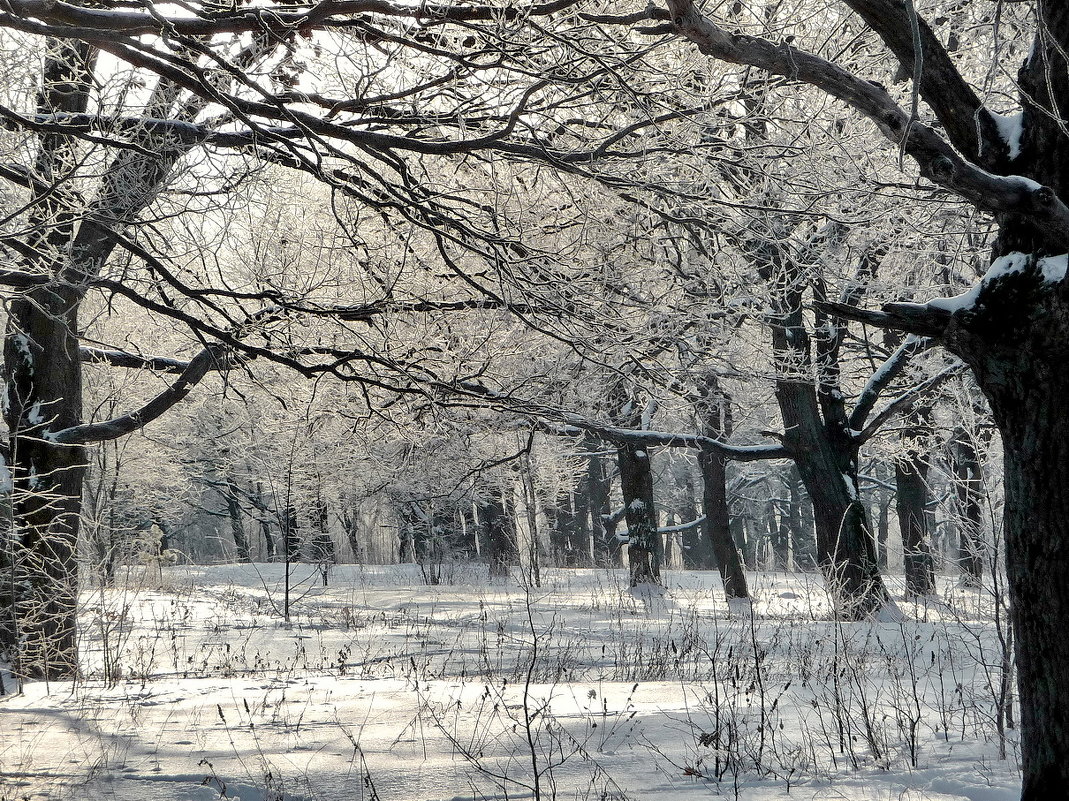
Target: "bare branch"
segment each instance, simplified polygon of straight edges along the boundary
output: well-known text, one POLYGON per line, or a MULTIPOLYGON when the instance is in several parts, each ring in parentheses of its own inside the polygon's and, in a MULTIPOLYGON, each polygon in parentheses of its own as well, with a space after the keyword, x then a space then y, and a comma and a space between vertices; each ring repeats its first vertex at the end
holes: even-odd
POLYGON ((184 399, 195 386, 210 372, 215 369, 219 360, 225 358, 225 347, 212 345, 203 349, 188 365, 173 384, 139 409, 107 421, 73 426, 48 435, 48 439, 59 444, 73 445, 112 440, 133 432, 152 422, 184 399))
POLYGON ((932 128, 912 120, 881 85, 863 79, 824 59, 786 44, 778 45, 758 37, 729 33, 699 12, 692 0, 667 0, 677 32, 694 43, 702 53, 727 62, 757 67, 768 72, 812 85, 843 101, 873 121, 884 135, 914 159, 922 176, 953 192, 981 210, 1000 215, 1013 215, 1029 222, 1052 254, 1069 251, 1069 208, 1051 189, 1021 176, 996 176, 966 160, 932 128))

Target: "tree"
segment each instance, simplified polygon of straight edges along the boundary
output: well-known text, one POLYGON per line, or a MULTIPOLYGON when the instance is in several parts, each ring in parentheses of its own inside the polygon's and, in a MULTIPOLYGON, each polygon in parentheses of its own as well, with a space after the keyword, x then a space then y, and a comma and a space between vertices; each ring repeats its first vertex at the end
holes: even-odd
POLYGON ((867 117, 915 166, 922 179, 974 206, 994 222, 991 269, 973 289, 953 300, 886 304, 879 313, 831 304, 824 307, 851 319, 933 338, 970 365, 1003 437, 1005 458, 1007 574, 1012 602, 1022 710, 1023 800, 1045 799, 1062 794, 1069 778, 1069 646, 1061 635, 1069 621, 1069 591, 1063 579, 1069 566, 1069 501, 1065 471, 1069 461, 1069 429, 1063 403, 1068 379, 1063 367, 1069 345, 1069 293, 1066 289, 1066 252, 1069 248, 1069 136, 1065 122, 1069 115, 1069 6, 1042 0, 1012 4, 1014 24, 1002 24, 988 3, 971 4, 994 37, 1030 30, 1029 41, 1001 40, 996 50, 1004 60, 1015 53, 1019 59, 1017 113, 999 114, 986 107, 977 83, 969 82, 968 64, 958 63, 910 0, 846 0, 842 5, 854 11, 900 62, 903 74, 913 76, 911 105, 904 107, 881 85, 835 62, 790 45, 730 31, 704 14, 689 0, 669 0, 667 10, 653 12, 668 21, 665 29, 694 43, 704 54, 731 63, 748 65, 821 89, 867 117))

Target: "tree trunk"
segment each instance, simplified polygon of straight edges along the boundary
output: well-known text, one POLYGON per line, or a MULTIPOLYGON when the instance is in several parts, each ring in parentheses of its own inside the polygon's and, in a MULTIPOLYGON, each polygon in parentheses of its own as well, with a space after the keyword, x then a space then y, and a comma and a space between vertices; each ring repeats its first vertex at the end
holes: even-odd
POLYGON ((511 567, 517 557, 517 548, 510 531, 509 521, 505 511, 504 504, 500 489, 491 488, 489 498, 479 501, 479 512, 482 528, 482 541, 486 550, 486 556, 489 566, 490 576, 496 578, 507 578, 511 567))
POLYGON ((664 552, 654 502, 652 469, 648 453, 644 448, 624 445, 617 450, 626 523, 628 530, 628 560, 630 568, 630 585, 634 587, 644 584, 660 584, 664 552))
MULTIPOLYGON (((707 533, 707 520, 699 524, 687 528, 680 533, 680 541, 683 567, 689 569, 709 570, 716 568, 716 558, 712 548, 712 539, 707 533)), ((693 472, 688 463, 685 467, 682 483, 683 498, 677 511, 683 524, 696 520, 700 516, 696 507, 695 489, 693 472)))
POLYGON ((35 289, 10 301, 4 355, 7 389, 6 420, 11 436, 10 452, 13 487, 13 517, 18 528, 15 567, 17 636, 19 643, 16 671, 23 676, 56 679, 71 677, 77 673, 76 623, 78 584, 76 553, 80 521, 82 485, 87 465, 82 447, 56 445, 41 437, 43 424, 55 431, 81 423, 81 370, 79 353, 77 311, 80 298, 70 289, 60 286, 35 289))
POLYGON ((288 562, 299 562, 301 558, 301 542, 298 519, 296 510, 293 506, 287 505, 283 512, 282 525, 282 541, 285 554, 288 562))
POLYGON ((904 551, 904 569, 907 595, 918 598, 936 593, 934 565, 929 543, 927 506, 930 498, 927 477, 929 465, 918 446, 931 431, 931 411, 925 407, 916 407, 907 418, 910 427, 903 433, 909 438, 909 446, 904 457, 895 460, 896 494, 896 506, 904 551))
MULTIPOLYGON (((621 544, 615 533, 615 525, 610 529, 606 523, 612 512, 611 498, 612 476, 606 468, 606 460, 599 455, 590 455, 587 462, 586 483, 591 536, 592 559, 596 562, 616 566, 621 563, 621 544)), ((601 443, 587 441, 587 447, 593 452, 601 443)))
POLYGON ((891 493, 881 484, 877 492, 877 534, 878 566, 881 572, 887 572, 889 565, 889 555, 888 551, 890 530, 889 521, 889 515, 891 503, 891 493))
MULTIPOLYGON (((749 592, 741 558, 732 528, 727 489, 727 460, 720 452, 702 449, 698 453, 698 463, 702 478, 703 493, 702 504, 705 520, 702 531, 712 553, 721 576, 726 598, 749 598, 749 592)), ((716 374, 708 371, 698 389, 700 399, 696 407, 701 434, 711 439, 721 439, 730 436, 732 423, 730 399, 720 386, 716 374)))
MULTIPOLYGON (((1021 713, 1022 758, 1024 773, 1023 801, 1043 801, 1064 796, 1069 779, 1069 639, 1065 635, 1069 620, 1069 494, 1069 421, 1064 400, 1069 396, 1069 376, 1065 369, 1069 344, 1051 347, 1052 343, 1069 343, 1069 330, 1062 330, 1057 340, 1052 333, 1036 332, 1042 343, 1029 346, 1011 331, 998 337, 999 346, 968 351, 1003 436, 1005 475, 1005 513, 1006 567, 1015 637, 1021 713)), ((1052 318, 1051 327, 1069 328, 1069 308, 1062 307, 1060 320, 1052 318)))
POLYGON ((967 586, 981 587, 985 563, 987 559, 987 549, 983 537, 983 473, 975 445, 969 433, 960 428, 955 430, 951 443, 951 450, 955 480, 955 495, 957 503, 958 561, 963 583, 967 586))
POLYGON ((798 509, 797 527, 792 522, 792 551, 796 569, 809 572, 817 570, 819 565, 815 549, 815 524, 812 504, 805 490, 797 465, 792 463, 788 474, 792 509, 798 509))
POLYGON ((241 508, 237 495, 237 489, 232 484, 227 487, 225 496, 232 535, 238 560, 247 563, 252 561, 249 543, 245 531, 241 508))

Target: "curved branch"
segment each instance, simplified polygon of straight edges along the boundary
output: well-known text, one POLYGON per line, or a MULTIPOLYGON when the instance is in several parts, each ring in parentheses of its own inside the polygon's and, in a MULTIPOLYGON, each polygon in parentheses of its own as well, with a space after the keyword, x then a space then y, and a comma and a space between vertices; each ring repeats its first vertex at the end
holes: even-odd
POLYGON ((873 121, 888 140, 900 146, 916 163, 922 176, 958 195, 980 210, 999 215, 1014 215, 1031 223, 1048 252, 1059 253, 1069 250, 1069 208, 1051 189, 1021 176, 996 176, 966 160, 932 128, 912 120, 881 85, 858 77, 836 64, 786 44, 778 45, 758 37, 729 33, 699 12, 692 0, 667 0, 675 30, 698 47, 700 52, 726 62, 756 67, 771 73, 809 84, 844 102, 873 121))
POLYGON ((59 444, 73 445, 112 440, 133 432, 153 421, 183 400, 196 385, 210 372, 216 368, 217 361, 225 358, 226 348, 219 345, 208 345, 188 365, 173 384, 140 408, 124 415, 105 421, 74 426, 46 435, 49 440, 59 444))
MULTIPOLYGON (((918 16, 920 41, 923 55, 923 71, 917 89, 926 103, 935 113, 953 146, 973 162, 994 171, 1009 155, 1008 145, 1001 137, 995 120, 986 110, 970 84, 963 77, 926 21, 918 16)), ((913 74, 915 65, 915 44, 906 5, 902 0, 845 0, 847 4, 876 32, 898 59, 906 72, 913 74)))

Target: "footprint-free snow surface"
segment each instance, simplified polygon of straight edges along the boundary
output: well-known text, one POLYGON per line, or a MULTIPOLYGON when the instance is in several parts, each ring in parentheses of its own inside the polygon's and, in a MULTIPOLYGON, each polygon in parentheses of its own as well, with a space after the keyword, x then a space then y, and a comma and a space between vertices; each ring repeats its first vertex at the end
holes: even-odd
POLYGON ((957 590, 947 578, 943 596, 918 604, 899 601, 900 614, 865 623, 835 623, 818 577, 800 574, 751 574, 755 602, 726 604, 716 572, 672 572, 665 592, 631 591, 622 571, 543 569, 539 587, 518 574, 494 584, 475 566, 446 567, 443 584, 427 586, 416 566, 336 566, 326 580, 312 565, 292 567, 289 621, 284 618, 284 567, 273 564, 170 567, 125 572, 112 588, 86 590, 81 620, 84 678, 74 683, 27 683, 19 689, 6 673, 0 705, 0 801, 52 799, 147 801, 324 801, 478 799, 797 799, 897 801, 1011 801, 1021 792, 1014 706, 1006 691, 998 593, 957 590))

